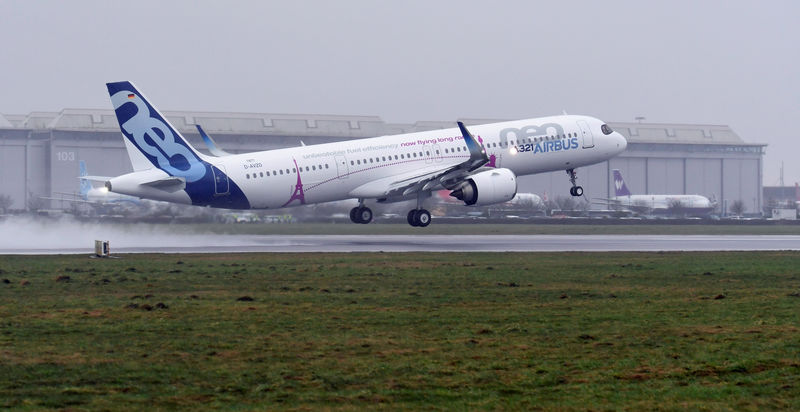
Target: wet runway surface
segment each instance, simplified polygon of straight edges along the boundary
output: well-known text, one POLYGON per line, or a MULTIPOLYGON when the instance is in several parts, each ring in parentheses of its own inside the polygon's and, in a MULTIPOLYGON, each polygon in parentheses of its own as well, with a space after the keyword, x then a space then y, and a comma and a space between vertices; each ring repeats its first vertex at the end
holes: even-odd
MULTIPOLYGON (((160 236, 154 235, 133 239, 110 239, 111 253, 226 253, 249 252, 427 252, 554 252, 577 251, 595 252, 608 251, 745 251, 768 250, 800 250, 800 236, 764 235, 530 235, 471 235, 463 236, 441 235, 209 235, 182 236, 177 242, 174 238, 167 242, 160 236)), ((80 247, 51 244, 40 247, 0 247, 0 254, 74 254, 93 253, 92 244, 80 247)))

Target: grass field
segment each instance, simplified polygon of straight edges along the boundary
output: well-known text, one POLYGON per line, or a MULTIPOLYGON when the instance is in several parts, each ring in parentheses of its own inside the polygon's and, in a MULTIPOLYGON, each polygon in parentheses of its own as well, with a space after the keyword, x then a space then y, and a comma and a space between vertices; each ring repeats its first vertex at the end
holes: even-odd
POLYGON ((665 410, 800 410, 800 252, 759 253, 649 253, 323 254, 127 255, 117 259, 90 259, 84 256, 0 257, 0 408, 37 409, 299 409, 360 410, 364 409, 665 410))

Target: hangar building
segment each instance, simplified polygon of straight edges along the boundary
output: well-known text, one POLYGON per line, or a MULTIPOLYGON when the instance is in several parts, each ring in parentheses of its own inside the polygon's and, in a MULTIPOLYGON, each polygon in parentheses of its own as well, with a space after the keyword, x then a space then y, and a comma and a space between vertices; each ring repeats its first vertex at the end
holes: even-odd
MULTIPOLYGON (((584 186, 586 199, 607 198, 614 194, 611 170, 617 168, 622 171, 629 189, 636 194, 700 194, 717 200, 723 205, 738 200, 743 201, 748 212, 759 212, 762 206, 762 160, 766 144, 747 143, 727 126, 687 124, 610 123, 611 127, 625 136, 629 143, 627 151, 610 161, 577 170, 580 185, 584 186)), ((26 115, 0 115, 0 195, 10 195, 12 202, 11 209, 24 209, 42 197, 57 197, 59 192, 73 193, 78 191, 79 160, 85 160, 90 175, 113 176, 132 171, 113 110, 66 109, 59 112, 33 112, 26 115)), ((205 147, 194 125, 199 123, 227 152, 238 153, 296 146, 302 142, 309 145, 361 138, 455 127, 455 121, 422 121, 411 124, 388 123, 375 116, 308 115, 191 112, 166 111, 165 115, 195 147, 203 151, 205 147)), ((519 178, 519 191, 536 193, 550 197, 568 196, 569 184, 566 173, 562 171, 519 178)), ((501 121, 482 119, 462 119, 467 125, 501 121)), ((55 201, 47 207, 58 208, 64 203, 55 201)))

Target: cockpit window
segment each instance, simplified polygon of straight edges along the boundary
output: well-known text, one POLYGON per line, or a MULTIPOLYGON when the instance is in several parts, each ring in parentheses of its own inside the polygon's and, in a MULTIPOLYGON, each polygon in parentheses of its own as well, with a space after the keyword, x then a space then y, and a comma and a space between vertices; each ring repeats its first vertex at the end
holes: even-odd
POLYGON ((601 127, 602 132, 606 135, 613 133, 613 131, 607 124, 603 124, 601 127))

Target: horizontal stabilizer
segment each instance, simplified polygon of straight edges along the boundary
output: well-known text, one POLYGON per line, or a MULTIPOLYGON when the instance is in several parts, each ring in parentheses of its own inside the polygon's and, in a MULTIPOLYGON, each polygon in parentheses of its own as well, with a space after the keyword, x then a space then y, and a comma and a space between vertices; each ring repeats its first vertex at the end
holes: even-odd
POLYGON ((140 183, 143 185, 152 187, 161 190, 168 192, 174 192, 185 189, 186 184, 185 179, 180 177, 171 176, 166 178, 156 180, 148 182, 140 183))
POLYGON ((91 181, 100 182, 104 182, 109 180, 113 177, 101 176, 90 176, 86 175, 88 176, 80 176, 77 178, 81 179, 85 179, 91 181))

